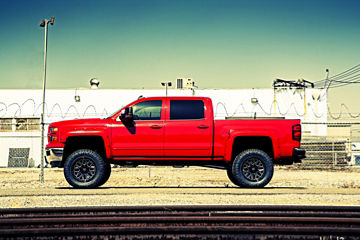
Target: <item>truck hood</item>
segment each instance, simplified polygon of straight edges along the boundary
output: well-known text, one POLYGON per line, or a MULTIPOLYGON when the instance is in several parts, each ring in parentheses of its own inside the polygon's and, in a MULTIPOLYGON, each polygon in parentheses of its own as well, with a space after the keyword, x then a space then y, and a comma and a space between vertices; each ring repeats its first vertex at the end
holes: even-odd
POLYGON ((106 120, 108 119, 94 118, 90 118, 88 119, 82 119, 68 120, 51 123, 50 127, 51 126, 55 126, 58 127, 72 125, 91 125, 102 124, 108 121, 106 120))

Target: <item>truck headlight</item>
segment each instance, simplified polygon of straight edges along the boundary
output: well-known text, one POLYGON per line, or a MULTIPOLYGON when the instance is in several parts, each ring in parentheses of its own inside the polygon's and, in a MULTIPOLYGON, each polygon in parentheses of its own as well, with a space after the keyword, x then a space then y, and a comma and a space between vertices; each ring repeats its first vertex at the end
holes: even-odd
POLYGON ((58 140, 58 137, 56 136, 50 136, 50 142, 53 142, 58 140))
POLYGON ((50 129, 50 133, 56 133, 58 130, 59 129, 55 127, 51 127, 50 129))

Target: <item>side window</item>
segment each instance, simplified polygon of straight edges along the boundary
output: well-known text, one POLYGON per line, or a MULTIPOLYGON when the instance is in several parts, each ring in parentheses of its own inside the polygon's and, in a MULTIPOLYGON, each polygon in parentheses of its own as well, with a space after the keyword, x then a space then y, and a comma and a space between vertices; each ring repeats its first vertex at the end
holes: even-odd
POLYGON ((133 114, 134 120, 160 120, 161 116, 162 105, 162 101, 160 100, 150 100, 152 101, 141 102, 135 105, 133 105, 133 114))
POLYGON ((204 119, 204 102, 201 100, 170 100, 170 120, 183 120, 187 119, 189 120, 204 119))

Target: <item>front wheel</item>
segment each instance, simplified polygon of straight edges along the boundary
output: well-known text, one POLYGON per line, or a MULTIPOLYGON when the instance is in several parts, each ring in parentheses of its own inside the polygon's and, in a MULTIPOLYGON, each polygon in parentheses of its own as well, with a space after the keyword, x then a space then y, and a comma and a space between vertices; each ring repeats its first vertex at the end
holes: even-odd
POLYGON ((269 183, 272 178, 274 169, 272 161, 268 154, 261 150, 257 149, 249 149, 242 152, 237 155, 233 162, 232 169, 232 174, 235 181, 232 181, 236 184, 241 187, 254 188, 258 188, 263 187, 269 183))
POLYGON ((104 185, 108 180, 111 174, 111 165, 108 163, 106 163, 105 166, 105 170, 103 178, 99 185, 100 186, 104 185))
POLYGON ((65 178, 69 184, 76 188, 93 188, 97 187, 103 183, 105 175, 106 170, 106 166, 101 156, 96 152, 92 150, 86 149, 77 150, 68 156, 65 162, 64 167, 64 172, 65 178))

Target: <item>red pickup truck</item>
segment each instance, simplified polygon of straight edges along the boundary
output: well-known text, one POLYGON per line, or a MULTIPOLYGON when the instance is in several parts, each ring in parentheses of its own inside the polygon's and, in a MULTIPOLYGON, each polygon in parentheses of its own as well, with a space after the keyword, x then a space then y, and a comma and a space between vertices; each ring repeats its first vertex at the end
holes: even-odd
POLYGON ((46 148, 47 159, 52 166, 63 167, 65 177, 69 184, 77 188, 92 188, 100 186, 108 180, 111 172, 111 163, 126 167, 135 167, 139 165, 186 166, 197 166, 218 168, 226 170, 229 178, 234 184, 243 187, 263 187, 270 181, 273 175, 273 164, 290 164, 301 161, 305 156, 305 150, 300 148, 301 132, 300 120, 262 120, 258 119, 250 120, 214 120, 213 104, 210 98, 202 97, 153 97, 149 98, 141 98, 129 104, 106 119, 86 119, 63 121, 50 124, 48 132, 48 144, 46 148))

